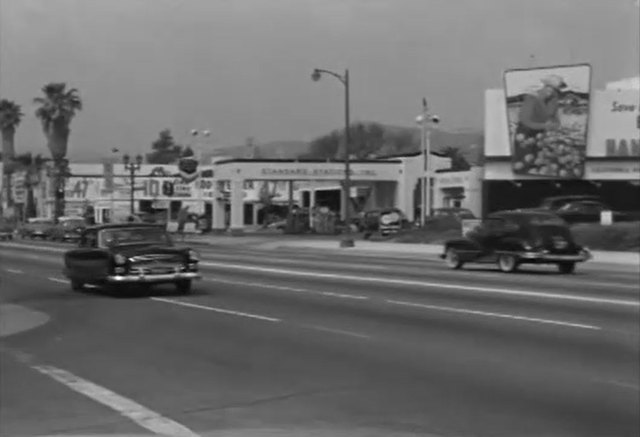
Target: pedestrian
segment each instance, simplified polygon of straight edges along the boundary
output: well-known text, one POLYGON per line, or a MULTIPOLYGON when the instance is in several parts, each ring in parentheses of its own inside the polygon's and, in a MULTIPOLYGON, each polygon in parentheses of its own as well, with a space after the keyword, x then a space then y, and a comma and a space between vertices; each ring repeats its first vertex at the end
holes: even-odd
POLYGON ((183 242, 185 238, 184 229, 185 231, 185 226, 188 220, 188 207, 184 207, 182 208, 181 208, 178 214, 178 233, 181 237, 181 238, 183 242))

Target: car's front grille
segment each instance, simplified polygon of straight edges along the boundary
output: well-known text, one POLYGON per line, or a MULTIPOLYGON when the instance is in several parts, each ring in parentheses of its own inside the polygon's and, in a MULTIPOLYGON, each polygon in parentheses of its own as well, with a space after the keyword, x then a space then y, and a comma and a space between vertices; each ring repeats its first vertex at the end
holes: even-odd
POLYGON ((139 263, 143 264, 150 263, 181 263, 183 260, 182 255, 178 254, 147 254, 143 255, 139 255, 131 257, 130 260, 134 265, 139 263))
POLYGON ((129 273, 133 275, 143 275, 166 274, 170 274, 179 272, 184 271, 184 267, 180 264, 169 264, 165 265, 155 264, 145 264, 143 265, 134 265, 129 269, 129 273))

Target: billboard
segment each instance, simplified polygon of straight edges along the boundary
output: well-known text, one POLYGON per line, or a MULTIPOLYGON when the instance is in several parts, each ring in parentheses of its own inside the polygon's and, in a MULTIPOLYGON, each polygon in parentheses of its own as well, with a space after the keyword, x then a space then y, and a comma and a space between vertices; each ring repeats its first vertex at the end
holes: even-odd
POLYGON ((640 158, 640 90, 617 90, 595 91, 592 96, 591 122, 589 131, 588 156, 593 157, 623 158, 628 157, 640 158))
POLYGON ((584 177, 590 100, 591 67, 587 64, 562 66, 528 69, 515 69, 506 71, 504 75, 508 127, 511 150, 512 170, 514 174, 550 178, 575 179, 584 177))

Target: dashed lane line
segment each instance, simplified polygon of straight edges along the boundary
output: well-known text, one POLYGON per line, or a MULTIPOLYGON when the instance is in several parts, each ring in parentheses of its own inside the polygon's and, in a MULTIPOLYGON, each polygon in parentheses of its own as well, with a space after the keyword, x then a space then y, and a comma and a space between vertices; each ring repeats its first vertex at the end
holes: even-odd
MULTIPOLYGON (((430 287, 436 287, 484 292, 499 293, 507 292, 509 294, 515 295, 579 301, 587 302, 640 307, 640 300, 609 299, 586 296, 579 296, 554 293, 546 293, 531 291, 500 289, 485 287, 467 286, 460 284, 433 283, 414 280, 406 280, 378 277, 363 277, 352 275, 344 275, 328 273, 323 273, 275 268, 250 266, 246 265, 209 261, 202 261, 200 265, 211 267, 224 267, 245 270, 261 271, 267 273, 276 273, 286 275, 323 277, 356 281, 379 282, 386 282, 391 284, 430 287)), ((598 282, 588 281, 585 285, 625 289, 638 290, 638 286, 634 284, 613 284, 605 282, 598 282)), ((36 250, 45 252, 62 253, 68 249, 55 247, 40 246, 36 250)), ((12 243, 4 243, 0 246, 23 248, 29 250, 35 250, 35 247, 12 243)), ((460 272, 461 278, 470 276, 472 272, 460 272)), ((37 256, 20 255, 27 258, 41 259, 37 256)), ((481 272, 484 277, 488 277, 487 272, 481 272)))
POLYGON ((33 365, 33 369, 55 380, 69 388, 91 399, 116 411, 123 416, 131 420, 140 426, 158 435, 177 437, 198 437, 198 435, 188 428, 141 405, 106 388, 79 377, 65 370, 48 365, 33 365))
POLYGON ((312 290, 303 288, 283 286, 254 282, 239 281, 222 279, 220 278, 207 278, 207 282, 214 282, 235 285, 272 289, 282 291, 288 291, 298 293, 314 294, 344 299, 359 300, 370 300, 369 296, 346 294, 333 292, 312 290))
POLYGON ((55 282, 64 284, 68 284, 71 282, 65 279, 62 279, 54 277, 48 277, 49 280, 55 282))
POLYGON ((602 328, 598 326, 548 319, 536 318, 511 314, 490 312, 443 306, 438 306, 405 301, 391 300, 390 299, 385 302, 396 305, 410 307, 414 307, 422 309, 447 312, 488 317, 493 318, 500 318, 527 322, 562 326, 581 329, 594 330, 602 330, 602 328))
POLYGON ((172 299, 171 299, 153 297, 149 299, 154 301, 167 303, 181 306, 194 308, 225 314, 237 316, 259 320, 269 322, 278 323, 282 321, 281 319, 272 317, 226 309, 222 308, 203 305, 190 303, 172 299))
POLYGON ((304 327, 324 332, 353 337, 361 339, 369 339, 372 338, 368 335, 355 332, 352 331, 333 328, 317 325, 301 325, 304 327))
POLYGON ((383 284, 421 287, 428 288, 439 288, 475 292, 489 294, 497 294, 542 299, 562 300, 601 304, 617 305, 622 306, 640 307, 640 300, 614 299, 578 295, 522 290, 514 290, 503 288, 486 287, 458 284, 431 282, 370 276, 360 276, 345 274, 324 273, 308 271, 263 267, 217 262, 207 262, 200 262, 203 266, 245 271, 251 271, 285 276, 306 277, 383 284))
POLYGON ((22 270, 10 268, 5 268, 4 270, 10 273, 17 274, 23 274, 24 272, 22 270))

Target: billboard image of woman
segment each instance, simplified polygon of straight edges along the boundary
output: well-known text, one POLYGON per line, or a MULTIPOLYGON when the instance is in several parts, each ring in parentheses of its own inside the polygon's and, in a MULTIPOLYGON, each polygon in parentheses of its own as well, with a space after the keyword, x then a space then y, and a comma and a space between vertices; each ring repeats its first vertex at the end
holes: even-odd
POLYGON ((583 178, 585 165, 590 97, 591 67, 586 64, 568 66, 509 70, 504 74, 507 109, 512 155, 512 166, 514 174, 554 178, 583 178))

